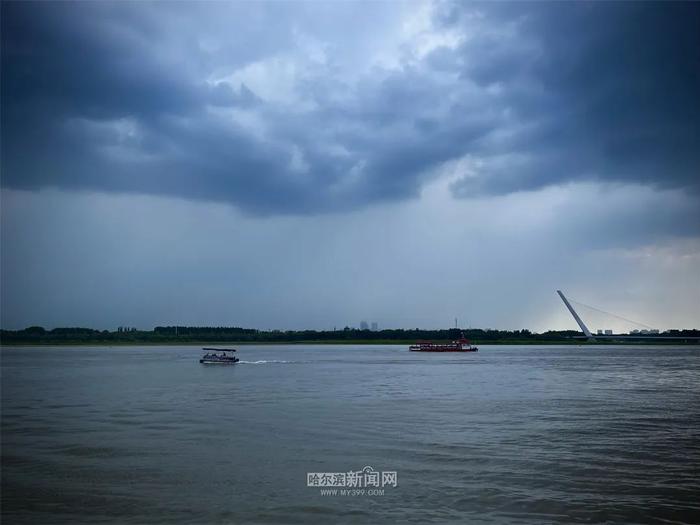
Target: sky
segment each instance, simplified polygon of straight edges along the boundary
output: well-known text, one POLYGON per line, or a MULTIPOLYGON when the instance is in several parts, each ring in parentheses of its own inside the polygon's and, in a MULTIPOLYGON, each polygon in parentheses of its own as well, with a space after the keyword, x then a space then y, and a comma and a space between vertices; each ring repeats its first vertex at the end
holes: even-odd
MULTIPOLYGON (((180 324, 254 327, 261 329, 331 329, 377 321, 380 328, 433 328, 454 326, 537 330, 577 328, 555 292, 560 288, 572 299, 660 329, 700 327, 700 31, 700 3, 606 3, 318 2, 85 2, 2 2, 0 322, 3 328, 83 326, 105 329, 180 324)), ((581 306, 580 313, 591 329, 629 330, 640 327, 581 306)))

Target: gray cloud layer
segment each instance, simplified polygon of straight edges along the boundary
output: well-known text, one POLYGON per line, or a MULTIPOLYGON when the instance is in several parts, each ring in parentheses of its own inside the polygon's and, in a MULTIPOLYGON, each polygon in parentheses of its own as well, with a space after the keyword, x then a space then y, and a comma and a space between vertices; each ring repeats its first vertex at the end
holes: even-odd
POLYGON ((452 187, 454 196, 497 195, 585 180, 646 184, 698 193, 700 168, 700 7, 697 3, 649 4, 440 4, 431 11, 426 26, 406 40, 379 41, 372 35, 394 33, 396 4, 364 4, 329 6, 323 4, 37 3, 2 2, 2 183, 5 187, 32 189, 46 186, 155 194, 228 202, 255 213, 318 213, 413 197, 448 162, 458 177, 452 187))
MULTIPOLYGON (((465 326, 544 329, 577 327, 554 291, 559 288, 575 299, 659 328, 696 326, 700 313, 700 239, 672 239, 650 245, 647 240, 660 232, 647 228, 642 233, 637 225, 654 210, 660 229, 668 217, 691 204, 677 192, 659 192, 640 186, 602 192, 596 184, 584 184, 468 202, 449 200, 444 182, 430 186, 420 199, 393 206, 378 206, 351 213, 323 216, 251 217, 228 206, 174 199, 116 194, 93 194, 47 190, 36 192, 2 191, 2 249, 0 253, 0 324, 5 328, 20 328, 32 325, 112 328, 123 324, 147 328, 160 324, 239 325, 261 328, 333 328, 375 319, 384 327, 450 327, 456 315, 465 326)), ((590 323, 593 328, 618 328, 590 323)))

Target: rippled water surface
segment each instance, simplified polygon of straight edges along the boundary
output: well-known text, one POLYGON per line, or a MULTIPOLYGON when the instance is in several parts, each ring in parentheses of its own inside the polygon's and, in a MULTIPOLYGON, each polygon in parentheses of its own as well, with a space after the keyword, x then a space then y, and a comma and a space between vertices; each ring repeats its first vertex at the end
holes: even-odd
POLYGON ((120 347, 2 348, 2 523, 227 523, 444 522, 539 523, 698 523, 700 513, 700 349, 665 347, 484 347, 476 354, 415 354, 397 346, 241 346, 236 366, 200 366, 198 347, 173 347, 120 347), (383 495, 322 495, 320 489, 306 486, 306 472, 345 472, 366 466, 398 473, 398 487, 385 487, 383 495))

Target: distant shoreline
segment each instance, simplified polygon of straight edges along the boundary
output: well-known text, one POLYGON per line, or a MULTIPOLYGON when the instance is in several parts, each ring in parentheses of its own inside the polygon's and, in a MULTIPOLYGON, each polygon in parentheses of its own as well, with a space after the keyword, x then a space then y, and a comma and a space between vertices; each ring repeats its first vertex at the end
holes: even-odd
MULTIPOLYGON (((295 346, 303 345, 356 346, 371 346, 375 345, 408 346, 416 343, 415 340, 398 341, 394 340, 359 340, 325 341, 319 340, 295 341, 254 342, 248 341, 165 341, 161 342, 145 341, 80 341, 34 342, 0 342, 0 347, 43 347, 66 346, 122 347, 135 346, 201 346, 205 345, 216 346, 278 346, 282 345, 295 346)), ((610 346, 700 346, 698 342, 672 341, 665 340, 655 341, 651 340, 639 341, 630 341, 590 342, 582 340, 568 340, 554 341, 550 340, 536 341, 531 340, 523 341, 508 340, 504 341, 487 341, 471 340, 473 344, 479 346, 610 346)), ((446 343, 450 340, 435 340, 436 343, 446 343)))
POLYGON ((655 337, 639 340, 632 338, 615 340, 599 339, 592 343, 587 340, 583 333, 575 330, 534 332, 528 330, 467 329, 386 329, 374 331, 346 327, 341 330, 326 331, 308 330, 263 330, 235 327, 158 326, 151 330, 139 330, 128 327, 119 327, 117 331, 100 330, 77 327, 55 328, 48 330, 40 326, 33 326, 22 330, 0 330, 0 345, 37 346, 61 346, 70 345, 115 346, 138 345, 150 346, 179 345, 193 346, 219 345, 408 345, 423 341, 446 343, 464 337, 476 345, 581 345, 614 343, 631 345, 648 344, 670 345, 691 344, 700 338, 700 330, 669 330, 655 337))

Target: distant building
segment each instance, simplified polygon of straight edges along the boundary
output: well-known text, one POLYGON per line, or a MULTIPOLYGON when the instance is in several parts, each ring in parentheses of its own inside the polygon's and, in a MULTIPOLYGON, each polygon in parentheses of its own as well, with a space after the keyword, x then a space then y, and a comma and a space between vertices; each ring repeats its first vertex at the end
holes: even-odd
POLYGON ((360 329, 363 330, 368 330, 369 328, 368 323, 365 321, 361 321, 360 325, 360 329))
POLYGON ((605 336, 606 335, 613 335, 613 330, 607 329, 604 331, 605 336))
POLYGON ((372 322, 371 325, 371 330, 374 331, 378 331, 378 323, 376 322, 372 322))
POLYGON ((597 331, 597 335, 603 335, 603 331, 602 329, 598 329, 597 331))

